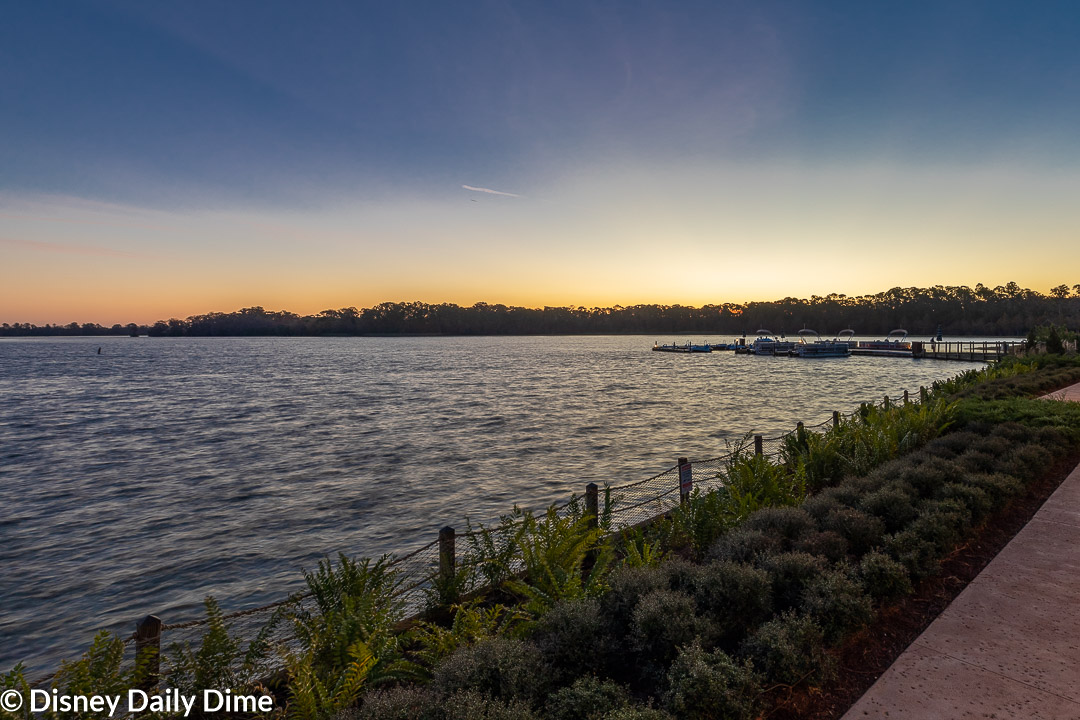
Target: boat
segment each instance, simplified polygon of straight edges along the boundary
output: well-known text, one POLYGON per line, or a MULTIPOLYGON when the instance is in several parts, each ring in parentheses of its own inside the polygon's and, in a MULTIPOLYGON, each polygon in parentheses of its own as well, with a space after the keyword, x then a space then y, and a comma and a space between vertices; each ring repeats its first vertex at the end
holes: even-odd
POLYGON ((848 357, 851 353, 851 349, 847 341, 840 341, 839 337, 835 340, 822 340, 816 331, 805 328, 799 331, 800 343, 791 351, 791 355, 803 358, 817 358, 848 357))
POLYGON ((737 350, 738 346, 736 343, 712 343, 711 347, 713 351, 730 351, 737 350))
POLYGON ((907 342, 908 332, 903 329, 897 329, 890 332, 882 341, 861 341, 852 350, 852 354, 863 355, 909 357, 913 357, 911 343, 907 342))
POLYGON ((653 351, 662 352, 689 353, 708 353, 713 351, 712 347, 709 343, 695 345, 689 342, 679 346, 673 342, 671 345, 661 345, 657 342, 654 342, 653 351))
POLYGON ((787 341, 783 339, 779 339, 770 331, 766 329, 759 329, 757 332, 758 337, 750 346, 750 353, 756 355, 787 355, 795 348, 795 343, 787 341))

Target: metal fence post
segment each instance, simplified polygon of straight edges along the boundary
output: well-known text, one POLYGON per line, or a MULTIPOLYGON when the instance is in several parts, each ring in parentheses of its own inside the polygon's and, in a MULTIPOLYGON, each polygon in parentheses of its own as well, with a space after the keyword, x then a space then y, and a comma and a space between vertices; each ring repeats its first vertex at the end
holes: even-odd
POLYGON ((692 470, 692 466, 686 457, 680 457, 677 462, 680 487, 680 504, 686 504, 689 500, 693 487, 692 470))
POLYGON ((159 617, 152 615, 148 615, 137 623, 135 634, 135 652, 136 674, 135 683, 138 688, 145 690, 153 689, 158 683, 160 671, 160 654, 161 638, 163 623, 159 617))
POLYGON ((438 539, 439 555, 439 575, 444 587, 450 587, 453 582, 456 570, 456 535, 454 527, 446 526, 439 531, 438 539))
POLYGON ((755 455, 763 455, 763 439, 762 435, 755 435, 754 437, 755 455))
POLYGON ((840 423, 840 411, 833 411, 832 415, 833 423, 833 428, 838 428, 840 423))

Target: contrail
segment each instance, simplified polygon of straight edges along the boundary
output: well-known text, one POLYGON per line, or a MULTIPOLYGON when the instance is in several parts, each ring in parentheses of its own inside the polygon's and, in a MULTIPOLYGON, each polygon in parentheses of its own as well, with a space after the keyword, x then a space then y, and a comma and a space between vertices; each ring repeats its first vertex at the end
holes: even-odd
POLYGON ((495 195, 513 197, 518 198, 522 197, 521 195, 507 192, 504 192, 486 188, 476 187, 468 185, 462 185, 462 188, 471 191, 491 194, 495 195))

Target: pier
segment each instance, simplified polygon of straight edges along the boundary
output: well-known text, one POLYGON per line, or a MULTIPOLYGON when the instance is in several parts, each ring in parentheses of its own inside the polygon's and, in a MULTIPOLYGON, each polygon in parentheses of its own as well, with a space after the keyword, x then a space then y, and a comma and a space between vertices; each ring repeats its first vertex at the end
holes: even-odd
POLYGON ((910 343, 911 347, 911 357, 921 359, 954 360, 962 361, 987 362, 996 361, 1008 355, 1014 355, 1020 352, 1025 343, 1012 341, 926 342, 915 341, 910 343))

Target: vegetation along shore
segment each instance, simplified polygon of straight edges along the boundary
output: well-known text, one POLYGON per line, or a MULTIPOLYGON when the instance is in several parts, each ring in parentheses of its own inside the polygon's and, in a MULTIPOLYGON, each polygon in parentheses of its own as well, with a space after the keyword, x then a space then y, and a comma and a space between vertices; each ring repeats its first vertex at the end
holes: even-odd
MULTIPOLYGON (((133 667, 124 639, 100 632, 83 658, 67 663, 41 686, 63 693, 118 693, 159 683, 192 695, 207 689, 273 695, 276 709, 265 717, 454 720, 468 718, 635 719, 797 717, 836 717, 874 679, 865 669, 887 664, 911 638, 930 618, 920 598, 939 609, 984 562, 972 548, 998 547, 1080 458, 1080 404, 1048 402, 1036 396, 1080 381, 1080 357, 1045 353, 1011 359, 937 384, 922 402, 864 407, 824 432, 799 431, 787 437, 775 462, 740 443, 722 469, 723 488, 693 494, 677 509, 636 528, 613 531, 605 514, 572 502, 569 512, 513 513, 487 533, 475 533, 454 574, 435 576, 426 613, 407 620, 391 558, 329 558, 305 575, 307 590, 279 608, 254 640, 236 635, 211 597, 205 601, 209 621, 200 642, 162 648, 161 656, 145 652, 133 667)), ((1 678, 4 687, 30 691, 19 666, 1 678)))
POLYGON ((804 327, 836 331, 851 327, 861 334, 883 334, 902 326, 915 333, 930 334, 940 327, 952 335, 1019 335, 1038 325, 1076 326, 1080 321, 1080 284, 1055 286, 1046 295, 1011 282, 1003 286, 947 286, 895 288, 877 294, 853 297, 836 293, 804 299, 789 297, 769 302, 725 303, 698 307, 648 304, 599 308, 571 307, 528 308, 484 303, 463 307, 452 303, 386 302, 370 308, 329 309, 309 316, 257 307, 158 321, 150 325, 131 323, 106 327, 93 323, 40 326, 28 323, 0 324, 0 336, 130 335, 173 336, 269 336, 441 334, 450 335, 654 333, 753 333, 760 327, 793 333, 804 327))

